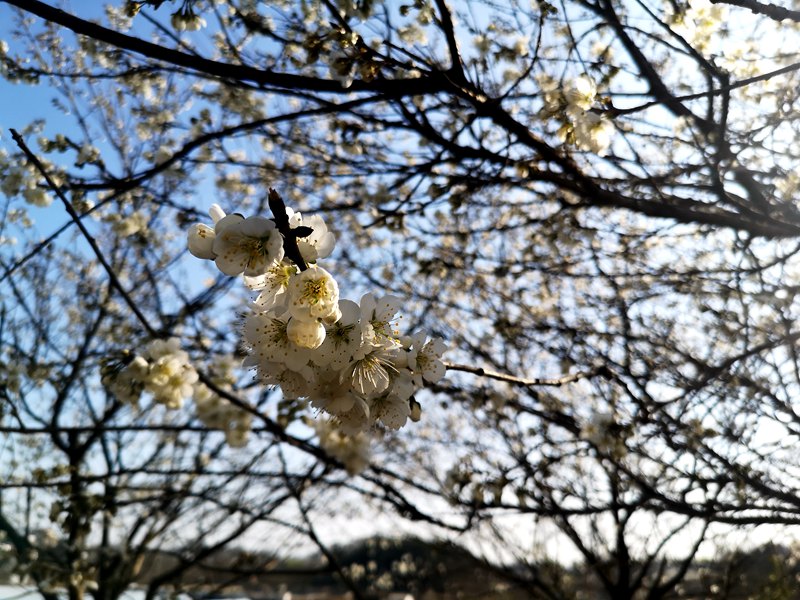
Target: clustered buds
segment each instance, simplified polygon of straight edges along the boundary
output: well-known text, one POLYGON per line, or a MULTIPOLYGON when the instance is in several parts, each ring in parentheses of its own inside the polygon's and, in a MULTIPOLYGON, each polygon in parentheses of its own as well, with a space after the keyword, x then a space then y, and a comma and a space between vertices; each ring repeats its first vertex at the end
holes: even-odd
POLYGON ((171 16, 171 25, 178 31, 197 31, 205 27, 206 23, 205 19, 196 14, 189 3, 184 3, 182 7, 171 16))
POLYGON ((365 294, 358 303, 340 297, 340 288, 333 276, 316 262, 332 253, 336 241, 319 215, 306 218, 281 204, 279 210, 285 210, 286 218, 269 219, 225 214, 219 206, 213 205, 210 211, 214 226, 196 224, 188 232, 188 248, 195 257, 212 261, 227 275, 243 275, 245 286, 259 293, 245 319, 243 334, 250 353, 244 364, 252 368, 263 383, 278 386, 286 399, 307 399, 311 406, 329 415, 334 426, 344 435, 351 436, 368 431, 377 424, 393 429, 401 428, 409 419, 419 420, 420 408, 413 395, 425 384, 438 381, 446 372, 441 356, 445 348, 441 340, 431 340, 423 333, 402 337, 397 329, 400 299, 392 295, 365 294), (299 252, 299 260, 290 259, 293 244, 299 252), (288 229, 281 231, 279 225, 288 222, 288 229))

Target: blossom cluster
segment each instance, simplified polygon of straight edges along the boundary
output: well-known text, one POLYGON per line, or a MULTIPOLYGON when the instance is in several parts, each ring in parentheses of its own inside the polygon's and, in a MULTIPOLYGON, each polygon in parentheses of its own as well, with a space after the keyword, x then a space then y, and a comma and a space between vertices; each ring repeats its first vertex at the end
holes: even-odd
POLYGON ((171 409, 176 409, 182 406, 184 399, 192 395, 194 385, 198 380, 198 374, 189 362, 188 354, 180 348, 179 341, 173 338, 168 340, 157 339, 150 342, 141 355, 136 355, 119 371, 106 374, 103 381, 109 390, 120 400, 132 404, 137 404, 143 391, 149 393, 154 401, 171 409))
POLYGON ((35 206, 46 207, 51 204, 52 198, 38 182, 37 173, 32 165, 17 166, 5 151, 0 150, 0 193, 10 198, 19 195, 28 203, 35 206))
MULTIPOLYGON (((233 447, 240 447, 246 444, 251 425, 251 415, 220 396, 199 380, 199 375, 190 362, 188 353, 181 350, 179 340, 172 338, 167 340, 157 339, 150 342, 142 352, 115 369, 108 369, 102 380, 108 390, 120 400, 137 406, 142 393, 149 394, 155 402, 169 409, 180 409, 186 399, 193 398, 197 417, 207 426, 225 431, 227 443, 233 447)), ((214 385, 222 389, 229 388, 235 381, 230 363, 221 358, 212 369, 214 385)))
POLYGON ((378 424, 395 430, 420 417, 420 407, 413 396, 424 384, 438 381, 446 372, 441 356, 445 348, 441 339, 430 339, 422 332, 402 337, 396 328, 401 300, 391 295, 364 294, 358 303, 341 297, 337 280, 317 263, 332 252, 336 239, 319 216, 306 217, 283 206, 288 229, 281 232, 276 223, 283 220, 226 213, 216 204, 209 210, 214 225, 194 224, 188 233, 188 248, 195 257, 213 261, 219 270, 230 276, 242 275, 246 286, 258 294, 245 318, 243 336, 250 353, 244 364, 254 369, 262 383, 279 387, 286 399, 307 399, 311 406, 327 414, 342 434, 354 437, 378 424), (298 252, 291 259, 289 249, 294 243, 298 252))
POLYGON ((319 440, 320 446, 329 454, 341 462, 350 475, 354 475, 362 471, 367 465, 369 461, 369 445, 370 439, 368 433, 363 431, 353 435, 347 435, 340 431, 331 420, 320 419, 315 422, 315 427, 319 440))
POLYGON ((691 44, 694 49, 704 53, 709 51, 710 45, 721 28, 724 27, 727 15, 727 7, 714 4, 709 0, 694 0, 682 11, 678 11, 670 17, 670 26, 672 30, 691 44))
POLYGON ((614 128, 610 120, 604 115, 591 111, 597 100, 597 88, 595 83, 588 75, 581 75, 569 81, 563 86, 555 79, 545 74, 540 74, 537 78, 543 103, 542 112, 547 117, 557 116, 563 122, 557 133, 562 143, 572 143, 582 150, 592 152, 604 157, 609 149, 614 128))

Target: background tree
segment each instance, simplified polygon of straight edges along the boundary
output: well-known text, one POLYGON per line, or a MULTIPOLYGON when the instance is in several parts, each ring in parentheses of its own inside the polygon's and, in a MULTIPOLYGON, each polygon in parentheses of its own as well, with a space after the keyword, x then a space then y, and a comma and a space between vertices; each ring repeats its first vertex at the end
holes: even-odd
MULTIPOLYGON (((31 223, 55 197, 29 158, 9 142, 0 160, 4 198, 2 324, 7 481, 6 528, 21 561, 29 550, 22 514, 39 506, 54 519, 69 559, 64 569, 102 582, 97 593, 111 598, 130 581, 138 556, 161 546, 177 553, 185 567, 209 556, 207 549, 244 539, 259 522, 301 536, 322 548, 334 569, 341 567, 319 527, 362 507, 446 532, 468 533, 513 584, 545 598, 577 595, 549 565, 553 547, 518 534, 523 524, 572 548, 608 598, 669 597, 716 536, 768 524, 785 528, 798 523, 796 310, 798 233, 796 158, 797 13, 751 2, 443 2, 129 2, 108 6, 102 16, 83 6, 64 12, 37 0, 5 0, 2 11, 16 20, 7 44, 0 45, 3 77, 20 85, 49 82, 60 118, 18 127, 78 216, 43 243, 31 223), (333 263, 342 293, 354 300, 370 288, 404 297, 404 332, 427 329, 448 340, 449 376, 415 399, 422 405, 422 422, 373 432, 369 466, 350 478, 360 447, 351 439, 334 451, 329 434, 308 427, 320 419, 305 402, 282 399, 235 365, 242 356, 237 313, 249 297, 234 280, 184 259, 185 233, 216 201, 229 212, 266 215, 269 187, 305 214, 322 214, 339 239, 333 263), (223 427, 208 427, 189 404, 174 412, 146 400, 135 408, 108 382, 152 341, 171 337, 234 417, 223 427), (115 278, 97 265, 91 237, 115 278), (121 565, 119 584, 107 589, 113 564, 121 565)), ((180 568, 151 587, 180 580, 180 568)), ((77 578, 69 589, 78 598, 85 585, 77 578)), ((355 594, 358 584, 341 568, 355 594)))

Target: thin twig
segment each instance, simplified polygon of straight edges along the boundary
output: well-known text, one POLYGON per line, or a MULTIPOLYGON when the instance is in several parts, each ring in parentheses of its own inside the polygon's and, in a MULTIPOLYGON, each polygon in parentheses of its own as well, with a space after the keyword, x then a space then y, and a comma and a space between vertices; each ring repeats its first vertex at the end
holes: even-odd
POLYGON ((13 127, 10 131, 14 140, 30 161, 46 181, 48 186, 58 197, 64 205, 65 209, 84 237, 108 275, 112 286, 119 292, 125 302, 149 334, 155 337, 161 337, 157 331, 149 322, 122 285, 113 269, 106 259, 94 238, 83 223, 80 217, 59 187, 54 182, 48 174, 44 166, 28 147, 17 131, 13 127))
POLYGON ((494 371, 480 367, 444 362, 445 366, 448 370, 465 372, 522 386, 550 386, 555 387, 564 385, 584 379, 589 379, 598 376, 602 376, 607 377, 609 373, 605 366, 601 366, 588 371, 571 374, 556 378, 522 378, 494 371))
MULTIPOLYGON (((48 175, 46 169, 25 143, 16 130, 10 129, 12 137, 31 162, 44 178, 50 188, 62 201, 66 210, 89 244, 110 278, 111 285, 119 292, 138 320, 151 336, 158 338, 165 336, 165 332, 159 332, 150 324, 146 317, 138 308, 131 297, 122 286, 113 269, 108 263, 99 247, 64 194, 48 175)), ((237 396, 217 386, 209 375, 198 370, 199 380, 215 393, 228 401, 235 406, 254 416, 264 423, 266 429, 280 440, 285 442, 308 453, 329 464, 341 467, 341 463, 329 457, 320 449, 305 441, 288 434, 285 429, 254 407, 237 396)))

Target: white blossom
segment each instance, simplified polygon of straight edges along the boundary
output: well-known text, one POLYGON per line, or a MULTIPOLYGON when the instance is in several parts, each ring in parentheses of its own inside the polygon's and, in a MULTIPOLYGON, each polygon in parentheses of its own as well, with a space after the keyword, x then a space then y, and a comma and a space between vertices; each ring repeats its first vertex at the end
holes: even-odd
POLYGON ((48 207, 52 202, 52 198, 47 194, 43 188, 36 186, 31 186, 26 188, 22 191, 22 195, 29 204, 40 207, 48 207))
POLYGON ((360 304, 362 337, 365 343, 390 347, 400 347, 396 336, 397 332, 393 327, 393 319, 402 302, 398 296, 386 295, 376 299, 373 293, 369 293, 362 296, 360 304))
POLYGON ((352 476, 358 474, 366 468, 369 462, 369 447, 370 439, 368 434, 362 431, 351 435, 347 435, 336 429, 336 423, 326 419, 321 419, 316 422, 316 428, 320 446, 330 455, 344 464, 346 471, 352 476))
POLYGON ((142 212, 137 211, 126 217, 122 216, 112 222, 112 228, 119 237, 128 237, 138 233, 144 233, 147 229, 147 217, 142 212))
POLYGON ((210 260, 214 260, 216 255, 213 250, 213 246, 216 235, 216 224, 220 222, 226 215, 223 209, 217 204, 212 204, 209 210, 209 214, 215 226, 213 228, 207 225, 197 223, 192 225, 189 230, 187 236, 187 245, 191 254, 198 258, 210 260))
POLYGON ((258 373, 263 383, 270 385, 279 385, 284 397, 292 399, 306 397, 311 393, 311 382, 314 378, 310 368, 306 366, 296 366, 297 370, 288 367, 284 364, 279 362, 262 362, 258 364, 258 373))
POLYGON ((265 273, 272 267, 283 259, 283 240, 273 221, 262 217, 250 217, 246 219, 240 215, 235 214, 224 217, 215 224, 215 237, 212 247, 217 267, 226 275, 234 276, 244 273, 245 276, 257 276, 265 273))
POLYGON ((181 408, 184 400, 193 394, 194 385, 198 380, 198 374, 190 363, 188 354, 181 350, 177 339, 173 338, 168 340, 157 339, 150 342, 141 356, 136 356, 122 369, 114 375, 108 374, 102 379, 111 391, 122 401, 136 404, 143 390, 148 392, 156 402, 162 404, 171 409, 181 408))
POLYGON ((369 406, 365 400, 359 396, 354 395, 354 402, 352 408, 345 412, 337 415, 337 419, 343 432, 349 435, 355 435, 366 430, 370 423, 370 410, 369 406))
MULTIPOLYGON (((446 347, 442 339, 436 338, 427 342, 425 332, 418 332, 411 337, 412 341, 412 345, 407 354, 408 367, 420 378, 423 378, 430 383, 436 383, 445 375, 446 369, 441 359, 446 347)), ((422 387, 422 381, 419 379, 417 384, 422 387)))
POLYGON ((189 363, 188 355, 179 348, 179 343, 175 338, 168 340, 155 340, 149 344, 143 356, 148 360, 149 368, 143 389, 153 395, 154 400, 172 409, 180 408, 184 399, 190 397, 193 392, 193 386, 198 380, 198 374, 189 363))
POLYGON ((385 348, 381 347, 362 346, 355 354, 351 363, 341 377, 348 377, 354 389, 365 396, 371 396, 385 392, 391 383, 391 374, 397 371, 385 348))
POLYGON ((588 75, 580 75, 568 83, 564 90, 564 95, 568 108, 577 109, 581 111, 587 111, 593 106, 597 90, 594 82, 588 75))
POLYGON ((212 220, 215 225, 226 216, 225 212, 219 204, 213 203, 209 210, 209 215, 211 216, 212 220))
POLYGON ((390 394, 381 397, 373 401, 371 413, 374 419, 380 421, 386 426, 392 429, 396 430, 402 427, 406 422, 410 413, 410 406, 408 400, 395 395, 390 394))
POLYGON ((329 232, 326 225, 320 216, 315 215, 303 220, 303 225, 313 229, 312 233, 308 236, 297 240, 299 250, 304 260, 311 263, 315 262, 330 255, 334 248, 335 244, 335 236, 329 232))
POLYGON ((325 270, 313 264, 307 269, 291 278, 288 285, 289 301, 289 310, 292 317, 302 320, 309 320, 324 319, 336 313, 338 308, 339 294, 338 285, 332 276, 325 270))
MULTIPOLYGON (((259 293, 245 317, 242 335, 250 353, 243 365, 256 370, 261 384, 278 386, 286 399, 307 399, 312 407, 331 416, 330 422, 342 439, 360 435, 377 422, 390 429, 399 429, 410 419, 419 421, 420 407, 412 396, 426 382, 436 382, 445 374, 441 356, 445 346, 441 340, 428 341, 423 332, 402 340, 396 326, 402 299, 393 295, 363 294, 360 304, 341 298, 338 284, 330 273, 315 263, 331 254, 335 240, 320 217, 307 218, 287 207, 286 214, 290 228, 309 227, 312 233, 297 242, 307 267, 303 270, 284 255, 281 235, 272 220, 226 213, 216 204, 208 211, 215 226, 196 224, 189 229, 187 242, 190 252, 201 259, 214 259, 221 271, 230 275, 243 274, 246 287, 259 293)), ((194 385, 198 419, 225 432, 229 446, 246 444, 250 418, 201 384, 194 385)), ((183 363, 173 352, 162 352, 163 357, 150 352, 145 389, 165 403, 177 404, 176 398, 185 396, 185 389, 177 384, 183 363)), ((182 374, 188 383, 192 375, 182 374)), ((233 385, 235 378, 222 384, 233 385)))
POLYGON ((358 402, 363 400, 353 389, 348 380, 340 378, 340 370, 320 368, 315 370, 314 384, 310 389, 308 395, 312 406, 323 410, 333 415, 341 415, 349 412, 358 402))
POLYGON ((271 266, 264 274, 254 277, 244 276, 245 283, 251 290, 262 290, 255 301, 257 310, 265 311, 273 309, 283 308, 287 306, 288 298, 287 292, 289 283, 293 275, 297 274, 297 267, 284 261, 271 266))
POLYGON ((604 116, 593 113, 586 113, 583 117, 576 122, 574 126, 574 136, 576 145, 582 150, 593 152, 602 157, 606 154, 611 143, 611 136, 614 130, 613 124, 604 116))
MULTIPOLYGON (((196 415, 206 426, 224 431, 227 445, 236 448, 246 446, 252 424, 252 416, 248 412, 215 393, 203 383, 196 383, 194 390, 194 402, 196 415)), ((223 388, 229 387, 223 383, 223 388)), ((222 378, 227 379, 224 373, 222 378)))
POLYGON ((100 161, 100 150, 89 144, 84 144, 80 149, 75 162, 76 166, 81 166, 87 163, 92 163, 100 161))
POLYGON ((256 364, 266 361, 283 364, 290 368, 297 370, 303 367, 309 360, 308 354, 289 339, 287 331, 288 323, 288 318, 267 312, 268 313, 251 313, 245 318, 244 334, 246 341, 251 345, 252 355, 256 360, 256 364))
POLYGON ((560 110, 562 102, 562 96, 559 87, 558 81, 544 73, 540 73, 535 77, 539 86, 541 99, 543 103, 542 111, 547 115, 552 115, 560 110))
POLYGON ((344 53, 340 52, 329 56, 329 72, 332 79, 339 82, 343 88, 347 88, 353 83, 355 72, 355 61, 344 53))
POLYGON ((317 364, 340 370, 350 363, 354 354, 361 347, 361 330, 359 326, 360 310, 356 303, 349 300, 339 300, 340 319, 328 326, 325 338, 312 359, 317 364))
POLYGON ((171 23, 174 29, 178 31, 197 31, 206 26, 206 20, 191 11, 180 10, 172 14, 171 19, 171 23))

